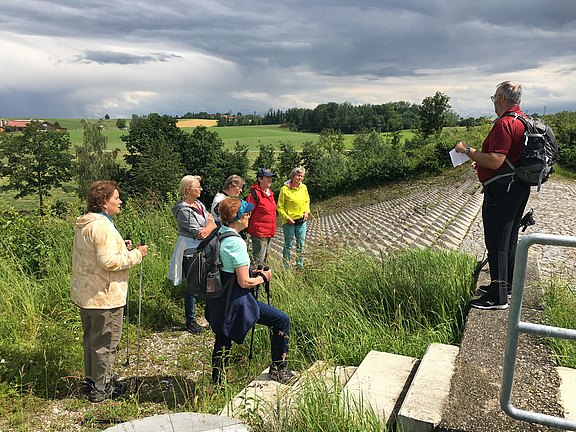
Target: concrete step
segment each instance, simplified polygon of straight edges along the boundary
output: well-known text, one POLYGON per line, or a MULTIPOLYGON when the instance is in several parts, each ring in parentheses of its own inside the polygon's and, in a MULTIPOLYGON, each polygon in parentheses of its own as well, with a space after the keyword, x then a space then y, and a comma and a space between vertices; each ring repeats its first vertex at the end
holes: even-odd
POLYGON ((222 431, 237 432, 249 432, 249 428, 239 420, 226 417, 200 413, 183 412, 185 413, 178 413, 158 415, 119 424, 104 430, 104 432, 160 432, 164 431, 177 432, 187 432, 191 431, 200 432, 218 432, 222 431))
POLYGON ((225 415, 234 418, 242 418, 248 415, 257 415, 265 421, 270 421, 278 417, 276 413, 281 406, 282 411, 295 410, 299 394, 307 388, 310 383, 322 381, 328 392, 335 387, 342 388, 356 371, 357 367, 347 366, 331 366, 323 361, 317 361, 306 371, 301 374, 298 380, 290 385, 281 384, 271 380, 267 368, 259 376, 240 392, 220 411, 220 415, 225 415))
POLYGON ((400 405, 410 385, 418 364, 418 359, 410 357, 375 351, 370 351, 342 391, 342 397, 357 402, 359 407, 371 407, 375 414, 389 426, 393 424, 400 405))
POLYGON ((220 411, 220 415, 236 418, 241 418, 248 414, 256 413, 264 419, 268 419, 272 417, 275 409, 282 399, 286 398, 291 387, 290 385, 282 384, 272 380, 269 373, 269 368, 267 368, 246 387, 241 391, 220 411))
POLYGON ((443 409, 449 396, 451 379, 454 373, 455 363, 459 348, 455 346, 437 343, 432 343, 421 360, 411 385, 399 411, 397 419, 397 428, 402 431, 419 432, 426 432, 433 431, 441 421, 443 409))
MULTIPOLYGON (((298 395, 307 389, 312 383, 322 381, 328 392, 335 387, 343 389, 340 396, 345 406, 371 408, 379 418, 391 426, 395 422, 400 407, 403 403, 413 378, 420 362, 415 358, 371 350, 358 367, 330 366, 325 362, 320 361, 313 364, 311 368, 304 372, 296 382, 290 386, 280 384, 270 380, 267 369, 238 394, 220 411, 221 415, 236 418, 256 415, 266 423, 277 419, 280 406, 283 412, 297 409, 298 395)), ((434 394, 427 400, 440 398, 445 393, 441 390, 449 387, 449 378, 441 379, 439 375, 445 375, 449 369, 445 366, 451 363, 453 355, 453 347, 447 348, 440 344, 435 344, 425 358, 424 370, 420 375, 418 389, 411 392, 412 396, 405 410, 405 419, 417 421, 433 421, 437 424, 436 415, 430 407, 434 403, 426 401, 419 404, 418 399, 425 398, 427 381, 435 384, 434 394), (449 353, 449 360, 439 360, 443 353, 449 353), (435 368, 433 363, 441 364, 442 373, 435 368), (427 410, 419 407, 428 406, 427 410)), ((435 405, 442 405, 437 400, 435 405)))
POLYGON ((557 371, 560 378, 559 401, 564 410, 564 417, 569 420, 576 421, 576 369, 564 367, 556 367, 557 371))

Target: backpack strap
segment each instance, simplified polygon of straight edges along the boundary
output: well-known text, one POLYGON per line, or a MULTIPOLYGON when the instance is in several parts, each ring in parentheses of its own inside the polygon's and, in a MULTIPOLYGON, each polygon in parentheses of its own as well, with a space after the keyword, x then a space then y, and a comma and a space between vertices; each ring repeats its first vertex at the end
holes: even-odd
POLYGON ((530 132, 531 128, 527 118, 516 113, 509 112, 503 115, 513 117, 520 120, 523 124, 525 129, 525 134, 524 132, 525 137, 524 144, 526 147, 528 140, 528 135, 530 132))
POLYGON ((514 165, 509 161, 507 157, 506 156, 505 161, 506 163, 512 171, 507 173, 499 174, 484 182, 482 184, 484 188, 488 185, 498 180, 506 177, 510 177, 510 181, 508 185, 507 192, 509 192, 512 184, 515 180, 515 177, 516 173, 514 165))
MULTIPOLYGON (((224 311, 224 315, 227 315, 230 303, 233 283, 236 281, 236 276, 234 273, 234 276, 229 278, 229 279, 224 286, 224 290, 227 291, 225 306, 224 311)), ((219 242, 221 242, 225 239, 231 237, 241 237, 236 231, 232 230, 233 231, 227 231, 223 233, 219 233, 218 236, 219 242)), ((218 243, 218 251, 217 249, 218 257, 218 266, 222 265, 219 259, 219 252, 220 246, 218 243)))
POLYGON ((253 198, 255 202, 255 206, 257 206, 259 204, 259 200, 258 195, 255 189, 251 189, 250 194, 253 198))
POLYGON ((237 236, 235 237, 240 237, 240 236, 236 231, 232 230, 227 230, 226 232, 220 233, 218 234, 218 238, 221 243, 225 238, 237 236))
MULTIPOLYGON (((511 185, 514 181, 514 177, 516 173, 516 169, 506 156, 505 161, 508 166, 512 171, 508 173, 500 174, 482 183, 483 187, 485 187, 491 183, 502 178, 511 177, 507 190, 509 193, 511 185)), ((513 117, 520 120, 523 124, 526 132, 528 129, 528 124, 526 118, 513 112, 506 112, 503 116, 513 117)), ((528 138, 525 133, 525 146, 528 138)))

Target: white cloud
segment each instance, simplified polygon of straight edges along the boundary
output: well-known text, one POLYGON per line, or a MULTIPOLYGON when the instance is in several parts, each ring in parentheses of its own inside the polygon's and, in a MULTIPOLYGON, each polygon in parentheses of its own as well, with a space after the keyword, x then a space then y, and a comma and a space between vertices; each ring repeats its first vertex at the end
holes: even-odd
POLYGON ((576 93, 573 89, 576 64, 573 47, 576 43, 576 11, 571 0, 527 1, 522 6, 493 0, 474 3, 456 1, 430 2, 402 0, 346 2, 342 0, 292 1, 282 4, 248 0, 241 5, 227 0, 200 0, 193 4, 180 0, 162 2, 117 0, 103 8, 96 1, 54 0, 8 0, 3 6, 0 22, 0 50, 4 53, 0 70, 0 116, 76 117, 109 114, 114 117, 155 112, 176 115, 192 111, 266 112, 270 108, 310 107, 326 102, 379 103, 402 100, 416 103, 440 90, 449 96, 453 109, 463 116, 493 115, 489 97, 497 83, 509 79, 521 82, 525 90, 523 107, 529 112, 574 109, 576 93))

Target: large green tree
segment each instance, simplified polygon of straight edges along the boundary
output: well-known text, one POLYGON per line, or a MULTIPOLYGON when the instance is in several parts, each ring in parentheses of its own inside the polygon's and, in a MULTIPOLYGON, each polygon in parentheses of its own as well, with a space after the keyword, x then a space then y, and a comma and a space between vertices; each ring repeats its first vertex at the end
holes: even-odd
POLYGON ((449 102, 450 98, 446 95, 440 92, 436 92, 435 96, 425 97, 419 111, 420 125, 419 130, 424 137, 426 137, 434 133, 441 132, 443 127, 445 126, 448 113, 451 108, 449 102))
POLYGON ((63 188, 72 176, 72 162, 73 156, 69 152, 71 145, 68 133, 54 130, 43 130, 41 122, 32 121, 21 134, 4 134, 0 148, 0 161, 4 159, 0 166, 0 175, 7 178, 7 182, 0 189, 4 191, 13 190, 18 191, 14 198, 20 198, 34 194, 38 194, 40 214, 43 214, 44 198, 51 195, 51 190, 55 188, 63 188))
POLYGON ((232 164, 229 164, 233 157, 231 152, 224 150, 224 143, 218 134, 210 130, 204 126, 198 126, 188 135, 186 140, 182 142, 179 148, 182 163, 185 169, 188 174, 197 175, 202 176, 202 186, 204 190, 204 194, 203 199, 208 205, 212 198, 221 188, 226 178, 230 175, 236 173, 227 171, 232 168, 232 164))
POLYGON ((288 178, 290 173, 293 168, 300 166, 301 162, 301 154, 295 150, 295 148, 293 144, 289 142, 280 142, 280 148, 281 152, 278 158, 276 172, 278 178, 282 182, 288 178))
POLYGON ((272 170, 275 164, 274 145, 260 142, 259 145, 259 153, 252 165, 252 170, 256 171, 260 168, 264 168, 272 170))
MULTIPOLYGON (((130 129, 129 134, 121 137, 125 143, 128 154, 125 157, 126 162, 130 165, 132 169, 137 168, 141 161, 142 156, 150 149, 153 144, 163 140, 176 151, 185 147, 187 140, 187 134, 181 129, 177 127, 177 119, 167 115, 161 115, 154 113, 144 116, 133 115, 130 124, 130 129)), ((161 160, 157 162, 163 163, 161 160)))
POLYGON ((125 142, 128 153, 124 158, 130 167, 124 182, 124 188, 131 192, 140 194, 149 193, 158 196, 164 196, 169 192, 177 191, 179 179, 185 172, 181 160, 181 149, 186 147, 189 139, 188 135, 176 125, 177 120, 170 116, 152 113, 146 116, 133 115, 131 120, 129 134, 120 138, 125 142))
POLYGON ((132 192, 136 194, 146 194, 149 201, 152 198, 162 200, 170 193, 174 193, 177 189, 180 180, 185 172, 180 159, 180 155, 174 151, 173 146, 162 137, 156 140, 147 142, 147 148, 144 148, 137 167, 133 169, 131 173, 132 185, 132 192))
POLYGON ((303 163, 306 168, 306 183, 312 195, 317 198, 322 198, 330 196, 347 188, 351 184, 349 160, 344 152, 344 140, 343 135, 334 130, 323 130, 316 142, 306 142, 303 144, 302 157, 303 163))
POLYGON ((563 111, 555 114, 546 116, 543 120, 552 128, 559 145, 558 163, 563 167, 576 172, 576 112, 563 111))
POLYGON ((117 157, 119 150, 107 151, 107 138, 102 132, 102 122, 92 122, 82 118, 82 124, 84 129, 83 138, 83 144, 76 147, 76 160, 74 166, 74 172, 78 181, 77 194, 79 198, 84 198, 91 183, 96 180, 114 180, 119 181, 121 172, 117 157))
POLYGON ((225 150, 224 153, 225 157, 223 159, 223 170, 226 175, 236 174, 245 179, 247 175, 249 166, 249 161, 248 154, 249 146, 246 144, 242 144, 238 141, 234 144, 234 149, 231 154, 225 150))

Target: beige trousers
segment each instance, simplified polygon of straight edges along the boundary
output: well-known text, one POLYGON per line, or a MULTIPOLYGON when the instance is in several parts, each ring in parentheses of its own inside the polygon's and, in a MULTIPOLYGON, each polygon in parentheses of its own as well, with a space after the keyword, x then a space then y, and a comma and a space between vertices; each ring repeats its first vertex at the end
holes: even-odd
POLYGON ((111 379, 113 365, 116 354, 116 350, 121 338, 122 333, 123 307, 111 309, 88 309, 80 308, 80 313, 83 330, 84 364, 85 377, 90 379, 98 384, 105 384, 111 379))

